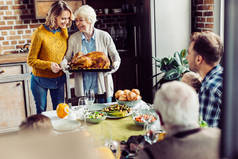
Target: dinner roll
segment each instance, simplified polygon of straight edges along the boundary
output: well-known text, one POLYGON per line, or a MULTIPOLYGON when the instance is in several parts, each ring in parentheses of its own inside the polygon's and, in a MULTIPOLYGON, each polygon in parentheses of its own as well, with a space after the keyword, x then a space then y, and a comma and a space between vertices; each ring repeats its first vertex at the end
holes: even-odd
POLYGON ((137 99, 136 98, 137 94, 133 92, 130 92, 127 97, 129 101, 133 101, 137 99))
POLYGON ((126 94, 121 94, 123 95, 119 96, 118 100, 123 101, 127 101, 127 97, 126 94))
POLYGON ((127 97, 130 92, 130 90, 126 89, 125 88, 124 93, 125 95, 126 93, 127 97))
POLYGON ((131 91, 138 95, 140 95, 140 93, 139 89, 132 89, 131 91))
POLYGON ((141 96, 140 95, 136 95, 136 100, 140 100, 141 98, 141 96))
POLYGON ((124 95, 124 91, 120 90, 118 90, 115 94, 115 98, 118 99, 123 93, 124 95))

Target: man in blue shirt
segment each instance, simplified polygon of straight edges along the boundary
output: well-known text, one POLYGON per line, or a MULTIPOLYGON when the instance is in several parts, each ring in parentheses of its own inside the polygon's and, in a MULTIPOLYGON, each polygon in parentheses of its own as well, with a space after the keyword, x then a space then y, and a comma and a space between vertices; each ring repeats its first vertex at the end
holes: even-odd
POLYGON ((212 32, 207 31, 205 32, 198 32, 194 33, 191 37, 187 58, 189 65, 190 70, 196 72, 200 74, 203 80, 202 85, 199 92, 200 111, 200 115, 203 120, 207 122, 209 127, 217 127, 219 123, 220 118, 221 110, 223 87, 223 76, 222 78, 223 69, 221 65, 219 64, 223 54, 224 49, 223 48, 223 44, 219 36, 212 32))

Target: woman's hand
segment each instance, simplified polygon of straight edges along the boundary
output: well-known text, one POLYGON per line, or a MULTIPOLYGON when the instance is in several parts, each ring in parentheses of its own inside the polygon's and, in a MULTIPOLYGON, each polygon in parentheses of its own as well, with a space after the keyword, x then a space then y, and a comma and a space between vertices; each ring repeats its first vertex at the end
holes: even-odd
POLYGON ((52 62, 51 65, 51 69, 53 73, 57 73, 61 70, 63 69, 57 64, 58 63, 52 62))
POLYGON ((64 58, 60 64, 61 67, 63 71, 67 69, 68 67, 69 69, 68 61, 65 59, 64 58))
POLYGON ((109 72, 107 72, 103 75, 105 76, 109 76, 107 75, 114 73, 119 69, 120 64, 121 63, 116 61, 112 63, 112 65, 113 69, 109 72))

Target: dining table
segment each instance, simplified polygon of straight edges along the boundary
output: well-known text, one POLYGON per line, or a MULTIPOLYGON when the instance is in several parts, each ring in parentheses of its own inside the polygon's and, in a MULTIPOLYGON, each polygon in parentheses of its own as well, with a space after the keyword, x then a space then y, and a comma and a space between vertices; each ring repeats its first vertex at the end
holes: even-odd
MULTIPOLYGON (((94 124, 86 122, 86 127, 87 130, 89 134, 99 139, 100 138, 109 139, 119 141, 127 141, 130 136, 144 135, 145 133, 143 126, 135 124, 135 121, 133 120, 132 113, 129 114, 129 115, 125 117, 115 118, 107 118, 101 122, 96 124, 94 124)), ((72 120, 69 114, 69 117, 64 119, 57 117, 57 114, 55 110, 51 110, 51 111, 42 112, 42 113, 50 118, 53 126, 55 129, 56 124, 59 123, 72 124, 76 125, 75 129, 70 127, 66 127, 66 129, 58 132, 63 133, 68 132, 67 129, 69 128, 69 131, 80 131, 82 125, 85 125, 85 123, 83 119, 78 119, 76 118, 72 120)), ((94 111, 98 110, 99 111, 103 109, 103 108, 113 104, 116 104, 118 102, 111 102, 113 103, 95 104, 91 105, 93 106, 89 106, 89 111, 94 111)), ((149 108, 146 106, 148 106, 145 102, 141 101, 141 102, 137 104, 134 108, 136 109, 141 108, 141 109, 145 108, 149 108)))

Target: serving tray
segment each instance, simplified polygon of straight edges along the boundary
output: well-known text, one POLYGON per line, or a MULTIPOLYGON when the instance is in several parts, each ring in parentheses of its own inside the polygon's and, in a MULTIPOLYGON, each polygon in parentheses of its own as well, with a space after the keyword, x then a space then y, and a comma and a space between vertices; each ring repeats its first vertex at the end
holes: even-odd
POLYGON ((69 72, 108 72, 112 70, 111 68, 107 69, 68 69, 69 72))
POLYGON ((110 67, 107 69, 103 69, 91 68, 87 69, 89 68, 84 68, 72 69, 70 66, 68 69, 69 72, 108 72, 112 70, 112 66, 108 66, 110 67))

